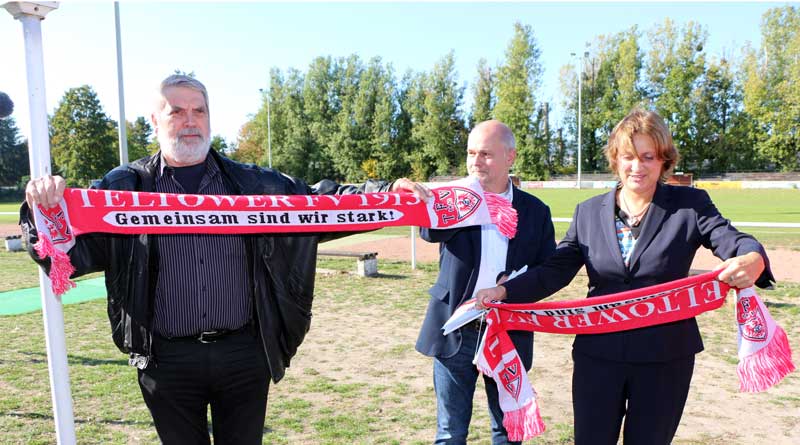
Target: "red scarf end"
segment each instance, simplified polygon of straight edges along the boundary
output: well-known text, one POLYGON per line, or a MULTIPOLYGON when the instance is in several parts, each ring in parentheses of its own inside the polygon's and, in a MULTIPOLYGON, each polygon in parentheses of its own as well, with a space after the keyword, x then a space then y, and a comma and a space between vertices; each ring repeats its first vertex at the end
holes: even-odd
POLYGON ((66 253, 56 248, 50 240, 44 236, 40 236, 38 241, 33 246, 40 258, 50 257, 51 265, 49 276, 52 284, 53 293, 57 296, 61 295, 71 288, 75 287, 75 283, 69 278, 75 271, 75 269, 66 253))
POLYGON ((506 429, 508 434, 509 441, 521 441, 528 440, 541 434, 545 431, 545 426, 540 414, 539 408, 536 399, 531 399, 527 405, 520 409, 504 413, 503 425, 506 429))
POLYGON ((747 356, 740 360, 737 370, 740 382, 740 392, 762 392, 780 382, 787 375, 796 369, 792 361, 792 354, 786 333, 782 328, 776 326, 776 330, 769 344, 751 355, 747 356))

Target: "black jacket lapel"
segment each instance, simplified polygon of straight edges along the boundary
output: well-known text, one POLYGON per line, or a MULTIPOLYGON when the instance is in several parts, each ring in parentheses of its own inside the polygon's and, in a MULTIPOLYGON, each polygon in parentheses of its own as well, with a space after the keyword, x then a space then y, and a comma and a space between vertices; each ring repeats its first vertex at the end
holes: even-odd
MULTIPOLYGON (((520 246, 519 237, 516 236, 509 241, 505 264, 505 270, 510 273, 514 268, 514 258, 516 258, 516 252, 520 246)), ((518 227, 517 232, 519 233, 519 227, 522 227, 526 222, 523 216, 524 210, 520 207, 522 200, 518 195, 520 192, 516 187, 512 187, 512 207, 517 211, 518 221, 518 227)))

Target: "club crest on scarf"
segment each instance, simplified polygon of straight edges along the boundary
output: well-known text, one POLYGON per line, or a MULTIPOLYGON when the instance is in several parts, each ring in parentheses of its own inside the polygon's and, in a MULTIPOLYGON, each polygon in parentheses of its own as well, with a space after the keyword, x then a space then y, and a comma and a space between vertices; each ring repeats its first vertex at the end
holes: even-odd
POLYGON ((767 325, 763 314, 753 296, 741 297, 737 305, 737 322, 741 327, 741 335, 751 341, 757 341, 762 342, 767 339, 767 325))
POLYGON ((481 202, 481 198, 479 194, 469 189, 457 187, 451 187, 444 189, 436 190, 433 208, 442 224, 442 226, 450 225, 462 221, 472 215, 478 208, 481 202))
POLYGON ((521 387, 521 365, 518 355, 500 371, 499 376, 501 383, 511 396, 516 400, 518 399, 521 387))
POLYGON ((40 211, 48 231, 50 239, 54 245, 68 243, 73 240, 72 233, 66 219, 64 211, 60 205, 49 209, 39 206, 40 211))

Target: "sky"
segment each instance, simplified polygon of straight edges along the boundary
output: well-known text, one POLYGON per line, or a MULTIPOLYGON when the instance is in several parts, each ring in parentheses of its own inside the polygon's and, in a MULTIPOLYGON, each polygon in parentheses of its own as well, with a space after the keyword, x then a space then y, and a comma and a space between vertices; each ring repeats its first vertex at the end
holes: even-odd
MULTIPOLYGON (((285 3, 145 2, 120 1, 120 17, 126 119, 132 121, 138 116, 149 117, 158 83, 176 69, 194 73, 209 89, 212 132, 234 142, 241 126, 258 110, 261 100, 259 89, 268 87, 269 70, 275 66, 284 71, 292 66, 304 73, 315 56, 345 57, 357 53, 365 61, 377 56, 392 64, 398 79, 408 70, 429 71, 447 52, 454 50, 459 83, 469 85, 465 93, 465 107, 469 109, 478 60, 484 57, 492 67, 502 62, 516 22, 531 26, 541 52, 543 83, 535 98, 551 102, 558 116, 561 99, 559 73, 562 66, 577 61, 569 54, 580 53, 598 36, 618 33, 636 25, 644 33, 641 43, 646 43, 646 32, 668 17, 681 24, 694 20, 707 28, 709 37, 706 49, 709 57, 736 56, 749 41, 754 47, 760 46, 760 25, 763 12, 785 3, 593 2, 546 3, 534 2, 417 2, 285 3)), ((94 88, 106 113, 117 121, 119 115, 113 2, 65 2, 48 14, 42 25, 47 106, 50 115, 67 89, 87 84, 94 88)), ((14 117, 24 137, 29 135, 25 54, 22 24, 0 9, 0 91, 6 92, 15 103, 14 117)))

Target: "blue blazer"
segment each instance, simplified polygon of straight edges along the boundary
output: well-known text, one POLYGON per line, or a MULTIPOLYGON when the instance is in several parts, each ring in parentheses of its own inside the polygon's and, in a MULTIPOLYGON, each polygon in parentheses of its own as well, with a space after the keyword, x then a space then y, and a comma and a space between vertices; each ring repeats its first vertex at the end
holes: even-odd
MULTIPOLYGON (((624 266, 616 234, 615 219, 615 190, 580 203, 576 208, 568 232, 559 244, 555 254, 542 266, 505 283, 508 302, 524 302, 537 301, 558 291, 571 281, 582 266, 587 268, 589 297, 605 295, 658 284, 687 277, 697 249, 701 246, 711 249, 718 258, 726 259, 751 252, 758 252, 765 258, 766 268, 755 284, 766 288, 774 281, 763 246, 752 237, 735 229, 718 211, 704 190, 659 184, 632 254, 629 269, 624 266)), ((576 336, 573 347, 576 352, 609 360, 635 362, 660 362, 688 356, 702 351, 703 346, 696 320, 693 318, 668 324, 615 333, 576 336)))
MULTIPOLYGON (((416 350, 427 356, 445 358, 453 356, 461 346, 461 333, 459 329, 446 336, 442 335, 442 327, 458 306, 471 297, 474 292, 479 270, 481 246, 481 226, 474 226, 469 228, 443 230, 421 229, 421 237, 427 241, 440 243, 440 271, 436 282, 429 291, 431 297, 416 345, 416 350)), ((544 262, 555 250, 555 236, 549 208, 537 198, 514 187, 512 203, 518 214, 517 235, 509 241, 506 263, 506 271, 516 270, 525 265, 531 268, 544 262)), ((531 332, 511 332, 511 336, 527 369, 531 367, 533 336, 531 332)))

